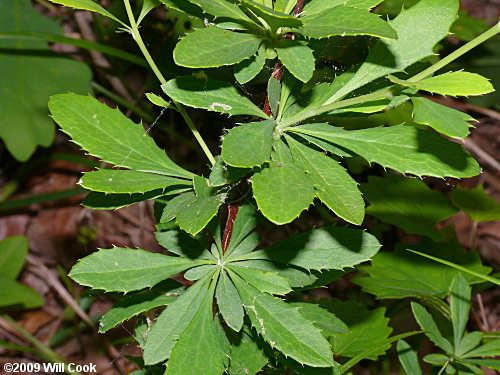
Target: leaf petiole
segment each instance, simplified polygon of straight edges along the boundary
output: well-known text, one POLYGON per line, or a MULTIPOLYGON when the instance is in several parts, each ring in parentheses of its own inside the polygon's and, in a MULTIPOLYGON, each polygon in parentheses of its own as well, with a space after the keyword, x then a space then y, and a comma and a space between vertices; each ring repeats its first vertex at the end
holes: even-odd
MULTIPOLYGON (((144 56, 147 62, 162 85, 167 83, 167 81, 152 58, 142 38, 130 4, 130 0, 124 0, 124 3, 130 24, 130 32, 134 40, 137 44, 144 56)), ((190 118, 185 109, 180 103, 173 101, 174 104, 181 115, 184 119, 212 165, 215 165, 215 159, 191 118, 190 118)))

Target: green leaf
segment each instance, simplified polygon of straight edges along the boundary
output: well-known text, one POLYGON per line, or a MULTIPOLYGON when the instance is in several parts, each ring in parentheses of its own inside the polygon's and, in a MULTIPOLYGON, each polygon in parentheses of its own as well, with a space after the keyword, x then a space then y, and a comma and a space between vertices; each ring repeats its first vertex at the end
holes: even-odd
POLYGON ((226 249, 225 258, 230 259, 237 258, 250 252, 257 248, 260 243, 260 236, 256 233, 252 233, 244 238, 234 249, 234 250, 229 253, 226 249))
POLYGON ((293 303, 289 303, 290 306, 295 307, 299 307, 299 312, 316 326, 316 328, 319 328, 324 336, 334 336, 334 335, 347 333, 349 329, 345 323, 333 314, 327 310, 315 304, 302 302, 295 302, 293 303))
POLYGON ((312 77, 315 67, 315 59, 312 51, 304 41, 284 39, 277 43, 276 49, 279 59, 292 75, 303 82, 309 81, 312 77))
POLYGON ((166 108, 171 107, 173 106, 160 96, 152 93, 145 93, 145 95, 149 101, 153 104, 162 108, 166 108))
POLYGON ((0 275, 6 278, 15 279, 18 277, 24 265, 26 255, 28 251, 28 241, 26 237, 22 236, 11 236, 0 241, 0 275))
POLYGON ((161 4, 159 0, 143 0, 141 10, 136 22, 139 26, 142 21, 147 15, 148 13, 161 4))
POLYGON ((384 38, 397 39, 398 35, 394 29, 385 21, 378 16, 365 10, 342 5, 327 9, 321 12, 310 14, 306 12, 303 17, 303 28, 296 30, 307 37, 317 39, 330 37, 336 35, 369 35, 384 38))
POLYGON ((392 73, 403 71, 410 66, 426 57, 433 55, 433 47, 442 39, 449 35, 449 28, 455 22, 459 4, 459 0, 421 0, 408 10, 404 10, 393 20, 387 22, 397 32, 398 40, 379 40, 371 50, 366 60, 357 71, 351 80, 325 102, 330 103, 338 100, 356 89, 361 87, 374 80, 392 73))
POLYGON ((393 82, 400 85, 414 87, 414 88, 432 93, 443 95, 458 96, 474 96, 486 94, 495 91, 490 81, 479 74, 461 71, 451 72, 414 82, 399 79, 393 76, 389 76, 389 79, 393 82))
POLYGON ((99 169, 99 170, 85 173, 79 183, 81 186, 94 191, 109 193, 144 193, 158 189, 165 189, 174 186, 185 186, 190 187, 193 183, 190 181, 157 174, 128 170, 99 169))
MULTIPOLYGON (((402 244, 397 247, 395 252, 381 252, 374 256, 371 262, 371 266, 362 268, 369 274, 369 277, 357 277, 352 281, 356 284, 362 286, 364 291, 375 295, 379 298, 389 298, 422 297, 428 295, 443 298, 448 292, 450 284, 459 271, 409 252, 405 250, 409 245, 402 244)), ((413 247, 425 252, 460 264, 466 268, 476 271, 480 274, 486 274, 490 273, 490 268, 482 266, 481 261, 477 253, 467 253, 457 242, 439 243, 425 239, 418 245, 413 245, 413 247)), ((477 277, 466 275, 467 280, 472 283, 481 280, 477 277)))
POLYGON ((307 134, 333 143, 338 146, 344 147, 363 157, 369 162, 375 162, 387 168, 391 168, 402 173, 409 173, 419 176, 450 177, 470 177, 480 173, 480 168, 477 162, 459 145, 443 138, 435 133, 418 129, 411 126, 400 125, 388 127, 380 127, 358 130, 348 131, 325 124, 309 124, 291 128, 288 131, 307 134))
POLYGON ((176 216, 176 222, 179 224, 180 228, 192 235, 195 235, 203 229, 217 213, 219 208, 223 203, 224 199, 220 196, 210 196, 204 198, 198 199, 191 203, 186 207, 179 210, 176 216))
MULTIPOLYGON (((82 205, 88 208, 102 210, 114 210, 129 206, 136 203, 153 199, 163 196, 165 193, 162 188, 157 190, 152 191, 142 194, 139 193, 135 194, 110 194, 94 192, 90 192, 82 201, 82 205)), ((177 194, 177 191, 173 192, 177 194)))
MULTIPOLYGON (((235 219, 233 223, 233 228, 231 237, 230 242, 226 250, 226 255, 228 255, 241 244, 243 240, 249 237, 249 235, 256 226, 257 224, 257 213, 255 208, 249 203, 245 203, 240 205, 235 219)), ((251 248, 250 251, 254 249, 259 243, 259 239, 257 235, 255 247, 251 248)))
POLYGON ((272 162, 269 167, 266 167, 254 175, 251 180, 254 197, 260 210, 265 217, 274 223, 280 225, 288 223, 292 221, 299 216, 302 211, 309 207, 313 201, 315 194, 315 190, 312 181, 306 176, 305 172, 292 163, 282 164, 272 162))
POLYGON ((153 253, 140 249, 133 249, 114 247, 111 249, 102 249, 82 259, 72 267, 69 276, 74 280, 80 284, 107 291, 116 291, 127 292, 150 287, 167 278, 187 269, 203 263, 199 261, 153 253))
POLYGON ((387 340, 393 329, 388 326, 389 318, 385 318, 385 308, 378 308, 370 311, 364 306, 354 300, 343 302, 336 300, 321 300, 319 305, 325 307, 332 312, 348 326, 349 332, 342 334, 337 334, 330 339, 333 345, 335 355, 345 357, 354 357, 372 348, 374 349, 363 358, 375 360, 379 355, 383 355, 390 346, 387 340))
MULTIPOLYGON (((7 149, 18 161, 27 161, 38 146, 49 147, 53 142, 55 129, 47 114, 47 102, 50 96, 60 92, 71 92, 86 93, 90 90, 91 70, 82 62, 54 53, 46 41, 40 39, 15 37, 6 39, 0 37, 0 69, 2 76, 0 83, 0 139, 4 141, 7 149)), ((8 33, 15 32, 52 34, 58 36, 63 34, 62 28, 53 20, 43 16, 33 8, 32 2, 27 0, 3 0, 0 15, 0 33, 8 33)))
POLYGON ((127 26, 112 14, 95 2, 91 0, 50 0, 51 2, 59 4, 77 9, 87 10, 93 12, 98 13, 112 19, 121 24, 127 26))
POLYGON ((500 220, 500 203, 494 198, 488 195, 484 190, 484 185, 478 185, 477 187, 470 189, 465 189, 458 186, 450 195, 453 204, 468 215, 476 222, 496 221, 500 220))
POLYGON ((175 300, 178 297, 171 295, 166 295, 151 293, 142 293, 140 294, 134 295, 124 300, 117 304, 105 314, 102 317, 99 326, 99 332, 103 333, 130 318, 141 313, 152 309, 158 307, 167 305, 175 300))
POLYGON ((207 250, 205 245, 197 238, 193 237, 186 233, 178 230, 169 230, 165 231, 157 231, 155 234, 156 239, 160 245, 172 253, 179 255, 184 258, 197 259, 204 259, 215 260, 212 254, 207 250))
POLYGON ((222 151, 221 155, 224 161, 231 166, 242 168, 249 168, 262 165, 270 160, 273 142, 273 134, 275 122, 271 120, 253 123, 243 124, 234 128, 229 130, 228 134, 224 138, 222 145, 222 151))
POLYGON ((453 351, 453 346, 447 339, 443 337, 439 329, 431 315, 427 312, 425 308, 416 302, 412 302, 411 307, 416 320, 419 325, 425 332, 429 339, 446 352, 451 354, 453 351))
POLYGON ((176 344, 179 337, 192 320, 198 311, 208 291, 208 283, 210 279, 207 277, 197 282, 173 302, 169 304, 165 310, 159 315, 149 332, 144 350, 144 362, 149 365, 161 362, 169 358, 173 349, 176 344))
POLYGON ((451 319, 453 327, 453 331, 455 354, 459 348, 468 321, 471 304, 471 289, 466 279, 459 273, 453 280, 450 289, 450 303, 451 319))
POLYGON ((186 328, 180 335, 167 364, 166 375, 189 374, 220 375, 226 370, 225 361, 228 354, 219 340, 216 327, 213 316, 212 304, 213 304, 213 283, 209 290, 204 297, 202 304, 195 315, 186 328))
POLYGON ((469 352, 478 346, 481 342, 483 337, 483 333, 478 331, 465 334, 460 342, 458 347, 455 347, 455 353, 460 359, 464 354, 469 352))
POLYGON ((463 355, 462 358, 485 357, 495 357, 500 356, 500 340, 498 337, 490 341, 463 355))
POLYGON ((281 88, 281 83, 274 77, 272 75, 268 82, 267 88, 268 98, 268 102, 271 110, 275 117, 277 116, 279 104, 280 104, 281 88))
POLYGON ((250 81, 254 78, 261 72, 264 67, 266 59, 266 49, 264 44, 261 44, 256 54, 256 55, 242 61, 234 66, 234 75, 236 79, 239 83, 244 84, 250 81))
POLYGON ((453 138, 462 139, 469 135, 469 127, 473 127, 468 121, 476 121, 475 119, 465 113, 464 113, 422 97, 412 97, 414 122, 420 124, 429 126, 439 132, 453 138))
POLYGON ((70 136, 74 142, 93 155, 105 161, 116 165, 134 170, 186 178, 192 178, 193 174, 176 165, 155 143, 153 139, 147 135, 143 127, 127 118, 117 109, 111 109, 105 104, 92 97, 73 94, 54 95, 49 102, 49 108, 55 121, 61 126, 62 130, 70 136))
POLYGON ((234 285, 225 272, 221 272, 219 280, 217 285, 216 292, 217 305, 219 310, 227 325, 236 332, 240 331, 243 325, 244 312, 240 297, 234 285))
POLYGON ((266 119, 270 118, 266 114, 247 98, 241 95, 235 87, 228 83, 214 79, 208 78, 197 78, 193 76, 181 76, 169 81, 162 86, 163 91, 174 100, 190 107, 201 108, 211 111, 226 113, 232 116, 235 115, 245 114, 260 117, 266 119))
POLYGON ((268 260, 284 264, 292 265, 310 270, 312 269, 316 270, 333 269, 341 270, 347 267, 352 267, 360 263, 371 259, 378 251, 381 245, 374 236, 361 230, 348 228, 331 226, 326 228, 314 229, 288 238, 262 250, 253 252, 240 258, 268 260))
POLYGON ((277 349, 282 353, 302 364, 317 367, 329 367, 333 366, 332 352, 328 343, 319 330, 299 312, 298 308, 291 307, 283 301, 268 294, 262 293, 246 283, 231 272, 231 277, 237 288, 252 325, 268 344, 277 349))
POLYGON ((184 273, 184 278, 191 281, 195 281, 200 279, 204 277, 209 274, 212 275, 217 271, 217 267, 214 263, 209 265, 203 265, 195 267, 190 269, 184 273))
POLYGON ((228 18, 251 23, 254 23, 238 6, 227 1, 223 0, 188 0, 203 9, 203 11, 216 17, 224 18, 228 18))
POLYGON ((215 26, 199 29, 189 33, 179 41, 173 52, 174 60, 177 65, 193 68, 208 68, 236 64, 254 55, 258 49, 261 42, 259 38, 252 34, 232 32, 215 26))
POLYGON ((250 168, 236 168, 225 164, 220 155, 215 157, 216 162, 212 169, 210 173, 209 180, 209 186, 214 187, 228 185, 240 180, 243 176, 250 172, 250 168))
POLYGON ((253 375, 257 373, 267 364, 268 360, 267 356, 262 351, 257 344, 257 340, 244 330, 241 333, 241 339, 231 345, 230 365, 228 369, 228 375, 253 375))
POLYGON ((271 294, 284 295, 288 293, 292 290, 287 279, 273 272, 268 272, 253 268, 247 267, 238 267, 237 263, 228 264, 228 268, 240 276, 241 278, 261 292, 265 292, 271 294))
POLYGON ((303 9, 303 13, 309 16, 313 14, 321 13, 326 10, 337 6, 342 5, 349 7, 369 10, 377 5, 384 0, 331 0, 327 1, 321 0, 312 0, 305 5, 303 9))
POLYGON ((21 284, 14 280, 3 275, 0 275, 0 307, 7 307, 27 309, 37 308, 38 307, 43 306, 44 302, 43 298, 38 293, 26 286, 21 284))
POLYGON ((187 193, 179 195, 168 201, 163 211, 160 219, 160 223, 168 222, 175 218, 178 212, 182 209, 194 202, 196 199, 194 192, 187 192, 187 193))
POLYGON ((500 360, 490 359, 470 359, 466 360, 461 360, 461 362, 471 363, 480 366, 488 367, 488 368, 500 371, 500 360))
MULTIPOLYGON (((477 278, 481 280, 487 281, 500 286, 500 279, 493 277, 487 276, 481 273, 448 261, 426 254, 414 250, 406 249, 409 251, 437 262, 448 266, 465 273, 469 275, 475 276, 477 278)), ((489 273, 489 268, 488 271, 489 273)))
POLYGON ((282 12, 276 11, 268 7, 252 1, 250 0, 244 0, 242 3, 243 6, 248 8, 254 13, 261 18, 275 31, 282 27, 286 27, 290 28, 299 27, 303 22, 298 18, 282 12))
POLYGON ((412 348, 412 347, 403 340, 399 340, 397 344, 397 348, 398 356, 402 366, 405 371, 407 375, 422 375, 422 371, 420 367, 418 359, 417 354, 412 348))
POLYGON ((336 161, 322 153, 308 147, 290 137, 286 137, 287 142, 291 149, 292 154, 296 163, 304 169, 309 178, 313 181, 317 197, 338 216, 351 223, 359 225, 363 222, 365 209, 364 201, 356 183, 345 169, 336 161))
POLYGON ((368 182, 360 185, 365 198, 372 204, 367 209, 367 213, 386 223, 395 225, 405 230, 405 232, 429 236, 435 240, 439 240, 442 235, 435 230, 435 226, 440 222, 454 215, 458 212, 440 192, 432 190, 422 181, 418 179, 411 179, 395 174, 389 173, 384 177, 368 176, 368 182), (417 199, 418 205, 414 204, 417 199))

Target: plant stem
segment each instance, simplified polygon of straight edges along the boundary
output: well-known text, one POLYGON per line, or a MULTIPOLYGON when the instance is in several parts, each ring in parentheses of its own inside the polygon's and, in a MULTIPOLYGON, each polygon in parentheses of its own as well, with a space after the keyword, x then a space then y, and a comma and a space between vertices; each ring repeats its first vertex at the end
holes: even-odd
POLYGON ((436 375, 441 375, 444 371, 448 365, 449 363, 449 361, 446 361, 443 366, 440 370, 438 374, 436 375))
POLYGON ((229 245, 232 235, 234 221, 238 212, 239 208, 239 206, 236 202, 235 204, 229 204, 228 207, 228 215, 226 223, 222 240, 222 251, 224 255, 229 245))
POLYGON ((413 82, 421 80, 430 76, 434 73, 458 58, 472 49, 476 47, 482 43, 500 33, 500 22, 485 32, 466 44, 442 59, 428 68, 407 80, 413 82))
POLYGON ((304 120, 321 114, 327 112, 337 109, 342 108, 375 100, 382 99, 389 97, 391 93, 391 89, 387 88, 375 92, 357 97, 336 102, 330 104, 312 108, 304 112, 291 117, 282 121, 277 125, 276 130, 279 132, 283 132, 285 128, 289 127, 300 122, 304 120))
MULTIPOLYGON (((298 114, 279 123, 276 131, 281 132, 286 128, 307 119, 318 115, 327 112, 337 109, 374 100, 386 98, 390 95, 390 88, 386 88, 370 94, 360 96, 353 98, 331 103, 326 105, 319 106, 298 114)), ((455 51, 427 69, 409 79, 409 81, 418 81, 431 75, 464 54, 485 41, 500 33, 500 22, 499 22, 489 30, 479 36, 455 51)))
MULTIPOLYGON (((130 30, 132 37, 137 44, 155 75, 162 85, 167 83, 167 81, 161 72, 147 49, 138 29, 138 26, 136 21, 130 4, 130 0, 124 0, 124 3, 130 24, 130 30)), ((173 101, 174 104, 181 115, 184 119, 212 165, 215 165, 215 159, 190 117, 188 115, 185 109, 180 103, 173 101)))

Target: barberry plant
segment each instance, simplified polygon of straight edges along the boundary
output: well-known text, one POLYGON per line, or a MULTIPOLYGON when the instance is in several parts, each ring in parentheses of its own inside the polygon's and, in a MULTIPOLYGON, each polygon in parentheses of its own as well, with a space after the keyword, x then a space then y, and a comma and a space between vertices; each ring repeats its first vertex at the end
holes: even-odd
MULTIPOLYGON (((159 211, 156 238, 169 254, 117 247, 102 249, 79 261, 69 275, 78 283, 104 291, 130 294, 101 318, 101 333, 132 317, 161 306, 167 306, 153 322, 139 319, 135 335, 144 352, 145 372, 159 369, 167 374, 254 374, 266 368, 267 373, 344 374, 361 359, 377 359, 393 342, 419 332, 391 336, 383 308, 370 311, 354 302, 326 301, 319 305, 296 300, 296 291, 321 287, 375 257, 381 246, 376 237, 360 228, 365 216, 365 202, 357 182, 344 167, 349 160, 363 159, 404 175, 463 178, 479 175, 480 166, 458 141, 467 137, 473 118, 422 96, 418 92, 455 96, 483 95, 494 90, 487 78, 463 70, 436 74, 446 65, 500 31, 499 24, 439 61, 433 50, 448 35, 459 11, 459 0, 421 0, 389 21, 370 11, 382 0, 161 0, 164 5, 205 23, 179 40, 172 54, 176 65, 192 69, 192 74, 167 80, 157 66, 140 34, 140 23, 159 2, 144 0, 135 10, 129 0, 123 0, 128 20, 124 22, 91 0, 51 0, 56 3, 97 12, 120 23, 138 45, 168 99, 148 93, 149 101, 180 113, 212 165, 200 176, 174 163, 141 126, 92 97, 63 93, 50 98, 49 107, 54 121, 86 152, 116 167, 84 173, 80 184, 90 191, 83 204, 94 209, 117 209, 146 200, 155 200, 159 211), (339 218, 339 225, 311 229, 264 248, 254 230, 262 219, 280 226, 291 222, 312 205, 324 205, 339 218), (186 110, 186 106, 234 116, 237 122, 222 138, 220 155, 214 157, 186 110), (265 77, 267 83, 266 98, 262 108, 241 89, 265 77), (351 53, 340 68, 326 58, 335 50, 338 56, 351 53), (187 288, 168 278, 182 272, 193 283, 187 288), (232 68, 230 79, 214 78, 213 70, 232 68), (373 114, 380 114, 382 124, 373 124, 373 114)), ((451 308, 455 337, 454 345, 444 339, 437 343, 447 354, 433 358, 435 362, 451 361, 460 352, 478 345, 481 338, 473 333, 463 336, 468 307, 452 294, 451 308), (462 343, 473 335, 475 345, 462 343)), ((431 320, 423 307, 414 304, 416 319, 432 340, 431 320)), ((469 280, 456 278, 450 292, 466 295, 469 280)), ((446 207, 436 216, 436 223, 455 211, 446 207)), ((471 369, 480 363, 461 360, 460 365, 471 369)))

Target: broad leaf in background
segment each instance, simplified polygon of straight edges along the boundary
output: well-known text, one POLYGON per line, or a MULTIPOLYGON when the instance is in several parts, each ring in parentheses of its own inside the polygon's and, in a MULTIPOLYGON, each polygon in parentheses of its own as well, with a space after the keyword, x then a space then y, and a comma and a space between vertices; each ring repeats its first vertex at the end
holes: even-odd
POLYGON ((247 284, 232 272, 231 277, 234 282, 243 302, 247 314, 253 327, 266 342, 284 354, 300 363, 316 367, 333 367, 333 357, 329 344, 316 327, 300 313, 298 308, 289 306, 287 303, 268 294, 260 292, 247 284))
POLYGON ((361 230, 349 228, 331 226, 331 227, 314 229, 288 238, 264 249, 247 254, 244 259, 264 259, 283 264, 292 265, 309 270, 319 270, 332 269, 341 270, 347 267, 352 267, 370 259, 377 253, 381 245, 374 236, 361 230))
POLYGON ((117 109, 112 109, 105 104, 92 97, 73 94, 60 94, 52 97, 49 102, 49 108, 54 119, 62 129, 66 133, 71 137, 73 141, 91 154, 117 166, 144 172, 150 172, 174 177, 192 178, 193 174, 176 165, 155 143, 153 139, 147 135, 142 125, 135 123, 126 117, 117 109))
POLYGON ((469 122, 477 120, 467 114, 449 107, 439 104, 431 100, 421 97, 412 97, 414 122, 419 124, 426 125, 445 135, 453 138, 462 139, 468 136, 470 127, 474 127, 469 122))
POLYGON ((402 173, 409 173, 419 176, 450 177, 471 177, 480 173, 480 167, 474 158, 458 144, 447 140, 433 132, 417 129, 412 126, 399 125, 388 127, 380 127, 358 130, 347 131, 327 124, 308 124, 295 127, 287 128, 287 130, 296 133, 303 133, 332 143, 352 151, 366 159, 370 163, 375 162, 387 168, 391 168, 402 173))
POLYGON ((388 326, 389 318, 385 318, 385 308, 378 308, 374 310, 369 310, 364 306, 354 300, 344 302, 334 299, 329 300, 321 299, 319 304, 333 313, 347 325, 349 332, 335 335, 330 339, 333 345, 335 355, 343 357, 353 357, 371 348, 379 346, 377 350, 366 356, 367 359, 375 360, 378 356, 383 355, 390 346, 387 340, 393 329, 388 326))
POLYGON ((231 166, 242 168, 248 168, 260 166, 265 163, 270 161, 273 142, 273 134, 275 122, 270 120, 253 123, 243 124, 234 128, 229 130, 222 143, 222 151, 221 155, 224 161, 231 166))
POLYGON ((302 28, 298 29, 297 31, 307 37, 312 38, 325 38, 337 35, 367 35, 385 38, 396 39, 398 36, 395 30, 386 22, 377 15, 364 10, 351 7, 347 4, 346 6, 342 5, 327 9, 321 12, 311 14, 306 11, 302 18, 304 23, 302 28))
POLYGON ((116 291, 127 292, 137 290, 152 286, 167 278, 187 269, 208 262, 200 261, 148 252, 141 249, 132 249, 116 247, 111 249, 102 249, 82 259, 74 265, 69 275, 74 280, 83 285, 89 286, 95 289, 101 289, 107 291, 116 291))
POLYGON ((187 34, 176 46, 173 53, 174 59, 177 65, 193 68, 205 68, 216 67, 224 65, 232 65, 240 62, 254 55, 257 51, 261 42, 259 38, 252 34, 232 32, 215 26, 211 26, 207 28, 198 29, 187 34))
POLYGON ((28 242, 26 237, 20 236, 13 236, 3 239, 0 243, 0 309, 6 307, 29 309, 39 307, 44 303, 43 298, 36 292, 30 288, 17 282, 16 279, 19 275, 24 265, 26 255, 28 251, 28 242))
POLYGON ((359 225, 363 222, 365 210, 365 204, 357 183, 341 165, 335 160, 298 142, 292 138, 287 136, 286 139, 296 163, 304 169, 308 177, 313 181, 317 197, 338 216, 351 223, 359 225))
MULTIPOLYGON (((0 39, 0 69, 2 76, 0 83, 0 138, 3 139, 9 152, 19 161, 26 161, 33 153, 37 146, 47 147, 52 143, 55 129, 48 116, 47 109, 47 102, 50 96, 57 93, 70 91, 84 94, 88 92, 90 87, 91 71, 84 63, 64 57, 52 52, 45 41, 33 39, 0 39)), ((0 32, 11 32, 18 31, 44 33, 62 35, 62 28, 52 20, 45 17, 33 9, 31 1, 27 0, 3 0, 0 15, 0 32)))
POLYGON ((203 229, 217 213, 219 208, 223 203, 223 197, 217 195, 215 196, 211 196, 198 198, 187 206, 179 210, 176 215, 176 221, 183 230, 192 235, 195 235, 203 229))
POLYGON ((392 76, 389 77, 391 81, 400 85, 413 87, 420 90, 442 95, 459 96, 473 96, 482 95, 495 91, 490 81, 479 74, 461 71, 457 72, 451 72, 414 82, 415 81, 410 81, 402 80, 392 76))
POLYGON ((225 113, 232 115, 246 114, 268 119, 270 118, 260 109, 247 98, 242 95, 236 88, 229 83, 209 78, 199 78, 192 76, 182 76, 171 80, 162 86, 163 91, 170 97, 176 101, 188 106, 198 108, 225 113))
POLYGON ((366 212, 384 222, 395 225, 410 233, 425 235, 437 240, 441 239, 441 234, 435 230, 435 225, 459 212, 440 192, 432 190, 420 179, 411 179, 388 172, 385 177, 369 176, 368 183, 361 184, 361 189, 366 199, 371 203, 366 212))
POLYGON ((315 67, 315 59, 313 55, 313 51, 309 48, 305 42, 295 40, 283 39, 277 44, 276 49, 279 59, 292 75, 303 82, 307 82, 312 78, 315 67))
POLYGON ((169 187, 177 186, 181 189, 188 190, 192 185, 191 181, 158 174, 148 173, 130 170, 101 169, 91 172, 85 172, 83 177, 79 182, 81 186, 93 191, 109 193, 144 193, 158 189, 165 189, 169 187))
POLYGON ((302 23, 301 19, 288 14, 282 12, 276 11, 266 6, 260 4, 256 2, 244 0, 242 5, 249 8, 255 14, 263 19, 271 28, 274 31, 282 27, 288 27, 290 28, 299 27, 302 23))
MULTIPOLYGON (((441 298, 445 296, 453 279, 460 271, 426 258, 413 254, 405 249, 409 247, 418 249, 423 252, 435 255, 437 257, 453 262, 482 274, 488 274, 492 269, 483 266, 477 253, 467 253, 457 242, 441 243, 432 242, 426 238, 418 245, 398 245, 395 252, 380 252, 371 260, 371 266, 366 266, 362 269, 367 272, 369 276, 358 276, 352 281, 363 287, 364 291, 375 295, 379 298, 390 298, 421 297, 427 295, 435 296, 441 298)), ((470 283, 481 282, 480 278, 465 274, 466 280, 470 283)))
POLYGON ((329 103, 339 100, 351 92, 378 78, 383 77, 391 73, 403 71, 411 65, 434 54, 433 47, 442 39, 449 35, 450 26, 455 22, 459 4, 459 0, 422 0, 408 10, 403 9, 399 15, 393 20, 387 22, 397 33, 398 39, 379 40, 370 51, 367 59, 361 66, 351 80, 325 102, 329 103))
POLYGON ((469 189, 458 187, 451 193, 451 202, 469 216, 476 222, 496 221, 500 220, 500 203, 494 198, 485 193, 483 185, 480 185, 475 188, 469 189))

